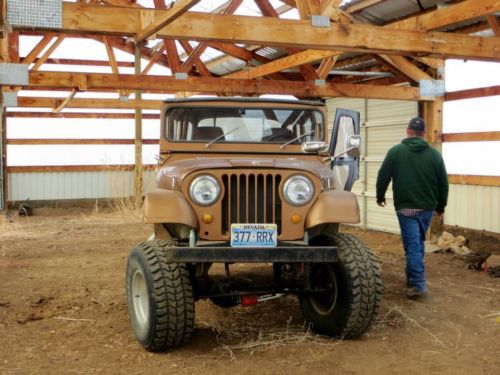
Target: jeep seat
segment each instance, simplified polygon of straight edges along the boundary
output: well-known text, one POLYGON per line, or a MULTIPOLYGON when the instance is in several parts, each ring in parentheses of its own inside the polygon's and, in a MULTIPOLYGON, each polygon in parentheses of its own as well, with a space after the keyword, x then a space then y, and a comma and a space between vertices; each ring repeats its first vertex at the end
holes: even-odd
MULTIPOLYGON (((224 134, 222 128, 218 127, 211 127, 206 126, 208 127, 200 127, 194 128, 193 133, 192 139, 195 140, 205 140, 209 141, 214 139, 224 134)), ((226 140, 223 138, 221 138, 221 140, 226 140)))

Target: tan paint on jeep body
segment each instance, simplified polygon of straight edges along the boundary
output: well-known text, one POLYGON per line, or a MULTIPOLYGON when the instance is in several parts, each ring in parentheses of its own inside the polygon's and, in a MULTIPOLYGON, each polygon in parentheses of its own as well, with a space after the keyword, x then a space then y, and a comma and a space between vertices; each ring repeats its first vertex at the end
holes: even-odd
MULTIPOLYGON (((355 195, 349 192, 339 191, 323 191, 323 182, 328 177, 333 177, 331 169, 321 161, 328 153, 312 154, 304 154, 300 145, 288 145, 282 150, 279 143, 232 143, 218 142, 206 147, 206 142, 171 142, 165 136, 165 115, 170 107, 223 107, 246 108, 300 108, 321 111, 326 120, 325 108, 315 105, 287 103, 251 103, 235 101, 231 102, 222 102, 215 100, 208 100, 203 102, 189 103, 167 103, 162 112, 162 118, 160 147, 163 163, 157 176, 158 188, 147 194, 144 209, 145 223, 180 223, 198 229, 199 238, 206 240, 229 240, 229 233, 222 233, 221 202, 225 192, 221 183, 221 196, 213 205, 206 207, 196 206, 189 197, 189 184, 199 174, 209 174, 217 178, 220 184, 223 174, 251 175, 266 174, 278 175, 282 177, 279 189, 282 205, 282 229, 279 240, 295 240, 304 238, 304 230, 320 224, 331 223, 359 223, 359 209, 355 195), (315 187, 314 196, 310 203, 300 207, 292 206, 286 202, 282 195, 282 186, 286 179, 296 174, 308 175, 315 187), (202 219, 204 214, 210 214, 214 217, 212 223, 204 223, 202 219), (299 223, 293 224, 290 219, 293 214, 298 214, 302 217, 299 223)), ((326 130, 321 138, 326 139, 326 130)))
POLYGON ((345 191, 335 190, 331 191, 327 191, 320 194, 309 212, 305 222, 305 229, 311 228, 317 225, 329 223, 343 223, 356 224, 360 222, 359 207, 357 199, 354 193, 345 191))
POLYGON ((198 220, 196 214, 189 203, 184 197, 181 192, 159 188, 151 191, 146 195, 146 197, 143 210, 145 223, 150 223, 154 224, 159 223, 175 223, 184 224, 194 228, 198 228, 198 220))

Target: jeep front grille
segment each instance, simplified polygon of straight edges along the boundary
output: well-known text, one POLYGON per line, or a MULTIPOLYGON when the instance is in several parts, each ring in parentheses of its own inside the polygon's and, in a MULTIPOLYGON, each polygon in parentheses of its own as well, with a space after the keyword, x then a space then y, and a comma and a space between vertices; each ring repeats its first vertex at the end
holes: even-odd
POLYGON ((282 204, 279 192, 279 188, 282 177, 278 174, 240 173, 236 174, 222 174, 222 180, 225 192, 222 201, 221 207, 222 229, 222 235, 228 232, 232 223, 276 223, 278 228, 278 233, 281 234, 282 214, 282 204))

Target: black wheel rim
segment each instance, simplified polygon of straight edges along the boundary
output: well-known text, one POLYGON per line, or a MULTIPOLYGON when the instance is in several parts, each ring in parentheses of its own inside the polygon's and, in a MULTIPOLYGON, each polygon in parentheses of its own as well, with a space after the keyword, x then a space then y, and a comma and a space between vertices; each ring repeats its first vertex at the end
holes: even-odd
POLYGON ((327 289, 327 292, 317 293, 310 297, 312 306, 319 315, 328 315, 335 307, 337 300, 337 282, 334 271, 330 265, 326 264, 317 264, 311 266, 310 281, 312 290, 317 289, 327 289))

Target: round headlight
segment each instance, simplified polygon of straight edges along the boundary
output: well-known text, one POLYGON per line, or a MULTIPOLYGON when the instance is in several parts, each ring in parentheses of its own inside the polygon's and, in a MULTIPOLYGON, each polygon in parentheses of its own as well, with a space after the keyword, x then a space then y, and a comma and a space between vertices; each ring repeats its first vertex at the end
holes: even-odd
POLYGON ((195 178, 192 182, 189 189, 190 196, 193 201, 198 205, 207 206, 212 204, 219 198, 220 192, 220 187, 218 181, 214 177, 207 175, 202 175, 195 178))
POLYGON ((287 180, 285 184, 283 189, 283 193, 284 197, 289 204, 296 206, 300 206, 309 203, 312 198, 314 194, 314 187, 310 179, 306 177, 301 175, 297 175, 292 177, 287 180))

